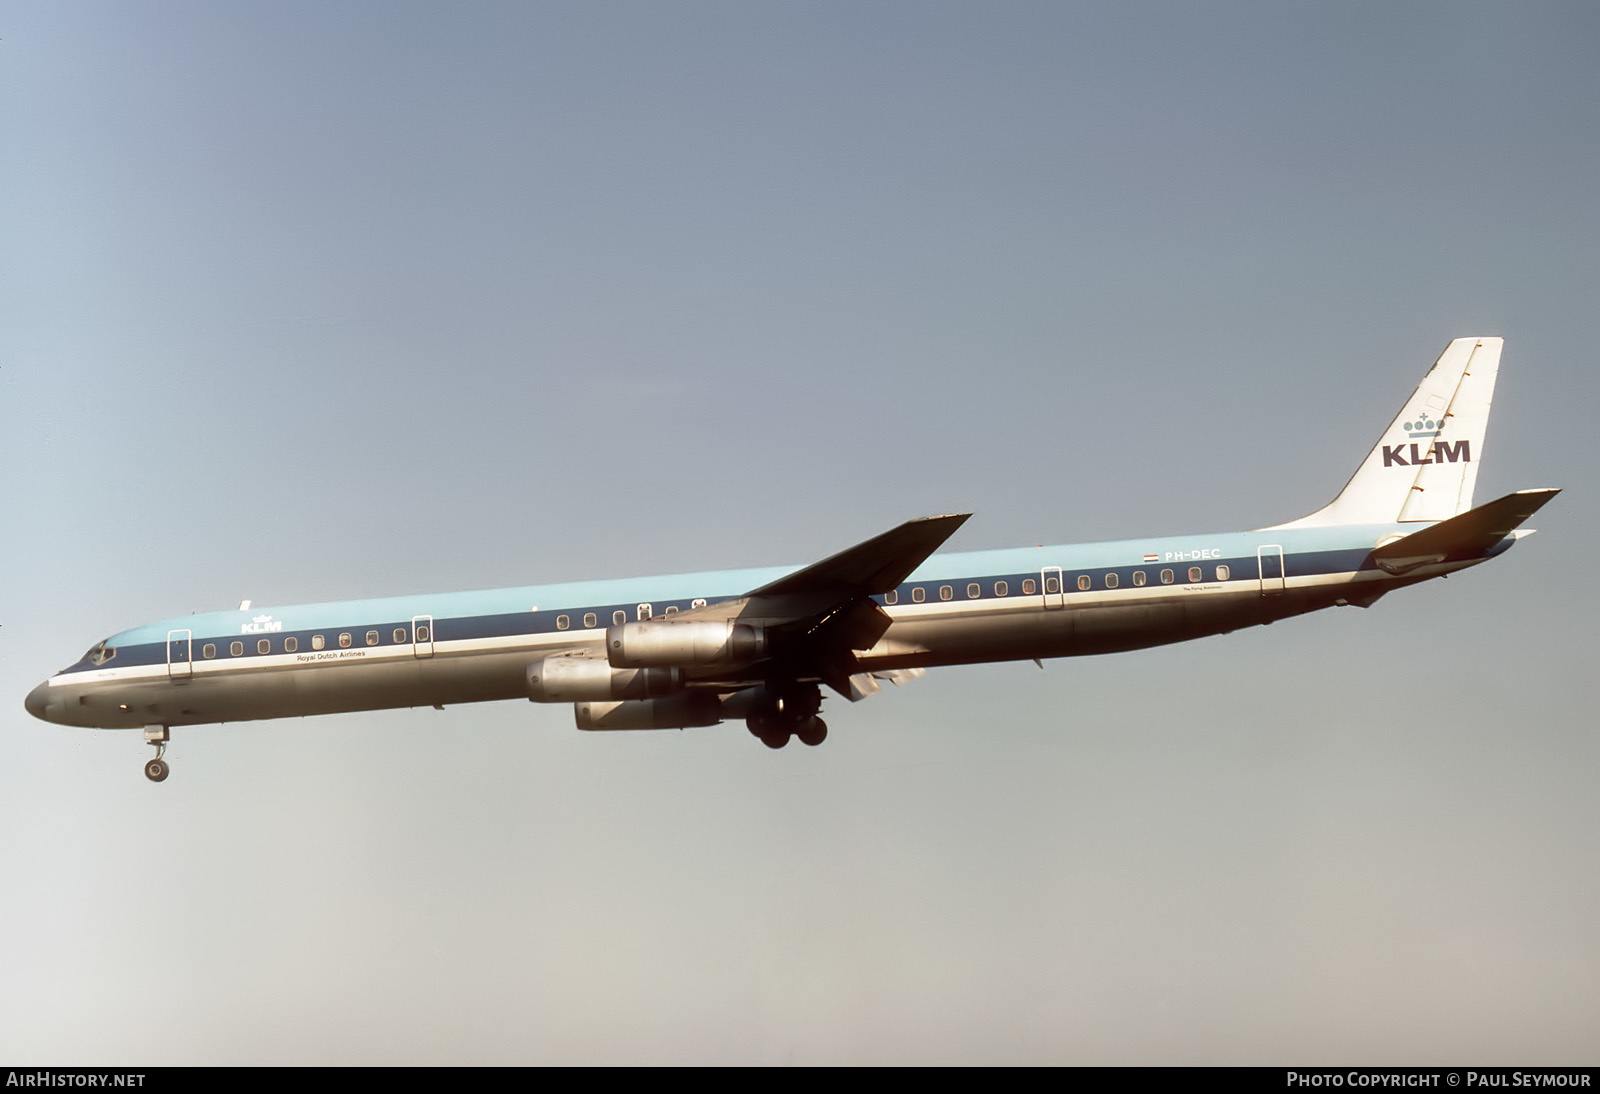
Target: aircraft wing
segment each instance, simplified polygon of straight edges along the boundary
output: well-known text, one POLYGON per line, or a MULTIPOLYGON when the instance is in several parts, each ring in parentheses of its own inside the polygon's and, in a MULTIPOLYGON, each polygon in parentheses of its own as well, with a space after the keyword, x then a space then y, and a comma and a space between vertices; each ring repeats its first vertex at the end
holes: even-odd
POLYGON ((841 598, 848 598, 884 593, 896 587, 963 524, 972 514, 956 514, 925 517, 915 519, 752 591, 747 595, 752 598, 818 594, 841 598))
POLYGON ((673 616, 675 622, 715 619, 733 620, 761 627, 772 641, 764 671, 770 677, 822 680, 853 701, 879 690, 874 676, 860 672, 853 651, 868 649, 887 631, 891 620, 870 597, 894 589, 965 522, 971 514, 951 514, 915 519, 753 590, 738 599, 712 604, 673 616))
POLYGON ((853 651, 868 649, 887 631, 891 620, 870 597, 894 589, 969 518, 970 513, 917 518, 748 593, 739 618, 760 618, 773 633, 782 635, 776 659, 786 675, 816 677, 853 702, 878 691, 876 680, 858 670, 853 651))

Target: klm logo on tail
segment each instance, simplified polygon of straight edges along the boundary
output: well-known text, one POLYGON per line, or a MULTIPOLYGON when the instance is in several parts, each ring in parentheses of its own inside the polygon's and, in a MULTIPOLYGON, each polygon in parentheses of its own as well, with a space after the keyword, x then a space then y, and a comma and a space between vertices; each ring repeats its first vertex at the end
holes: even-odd
POLYGON ((1413 422, 1409 421, 1403 424, 1408 436, 1414 439, 1428 437, 1436 437, 1443 427, 1443 421, 1435 421, 1430 418, 1421 418, 1413 422))
POLYGON ((1418 443, 1386 445, 1380 445, 1385 468, 1397 465, 1404 466, 1418 466, 1436 463, 1471 463, 1470 442, 1464 439, 1456 442, 1436 441, 1428 446, 1425 452, 1419 451, 1418 443))

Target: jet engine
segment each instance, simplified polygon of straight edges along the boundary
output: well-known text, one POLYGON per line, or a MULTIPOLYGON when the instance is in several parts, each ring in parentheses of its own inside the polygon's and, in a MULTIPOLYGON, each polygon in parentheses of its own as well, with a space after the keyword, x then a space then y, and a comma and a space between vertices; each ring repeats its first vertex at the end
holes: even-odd
POLYGON ((716 694, 707 692, 687 692, 664 698, 629 700, 614 702, 579 702, 575 704, 576 725, 581 730, 624 730, 685 728, 716 725, 722 720, 722 706, 716 694))
POLYGON ((751 625, 732 622, 632 622, 608 627, 606 634, 606 652, 611 667, 635 669, 657 667, 695 669, 745 665, 763 656, 766 650, 765 631, 751 625))
POLYGON ((537 702, 564 702, 588 700, 646 700, 670 695, 682 689, 682 673, 676 668, 618 669, 597 658, 551 656, 529 664, 525 673, 529 700, 537 702))

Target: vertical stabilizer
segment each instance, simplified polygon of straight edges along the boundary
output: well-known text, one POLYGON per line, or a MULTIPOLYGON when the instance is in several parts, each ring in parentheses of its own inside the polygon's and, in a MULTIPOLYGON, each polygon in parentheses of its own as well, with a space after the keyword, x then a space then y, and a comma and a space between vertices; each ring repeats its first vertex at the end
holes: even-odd
POLYGON ((1279 527, 1438 521, 1470 510, 1503 343, 1499 337, 1472 337, 1452 341, 1338 496, 1322 510, 1279 527))

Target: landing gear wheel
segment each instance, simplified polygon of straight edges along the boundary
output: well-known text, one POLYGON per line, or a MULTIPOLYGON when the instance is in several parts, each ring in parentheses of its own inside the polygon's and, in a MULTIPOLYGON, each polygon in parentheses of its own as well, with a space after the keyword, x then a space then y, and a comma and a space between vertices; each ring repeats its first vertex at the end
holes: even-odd
POLYGON ((821 744, 827 739, 827 726, 824 720, 819 717, 813 717, 797 730, 795 734, 802 743, 808 746, 816 746, 821 744))
POLYGON ((170 772, 170 768, 163 758, 170 736, 169 726, 161 725, 145 725, 143 734, 145 741, 156 748, 155 758, 145 764, 144 771, 146 778, 153 782, 165 781, 170 772))
POLYGON ((761 741, 768 747, 772 749, 781 749, 788 744, 790 737, 789 732, 778 731, 765 733, 760 736, 761 741))

